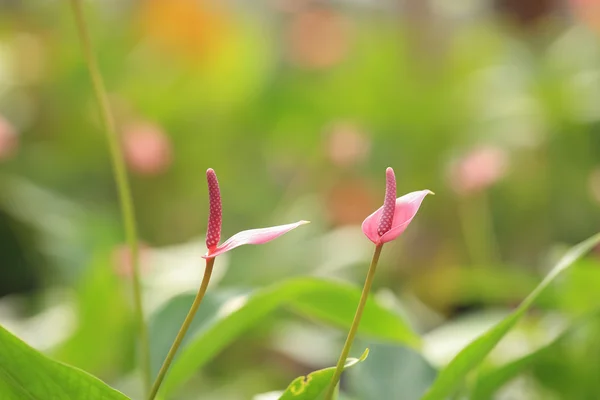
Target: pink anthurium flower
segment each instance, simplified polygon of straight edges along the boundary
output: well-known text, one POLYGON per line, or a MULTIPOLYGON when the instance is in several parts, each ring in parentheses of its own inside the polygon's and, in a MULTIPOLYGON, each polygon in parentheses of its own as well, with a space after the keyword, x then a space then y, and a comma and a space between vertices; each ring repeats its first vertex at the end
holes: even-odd
POLYGON ((278 237, 309 221, 300 221, 290 224, 266 228, 243 231, 233 236, 221 245, 219 243, 221 237, 222 219, 222 208, 220 190, 217 177, 213 169, 208 169, 206 173, 209 193, 209 215, 206 238, 206 245, 209 251, 202 257, 207 261, 203 277, 196 296, 184 321, 159 371, 150 391, 149 400, 154 400, 159 390, 163 380, 201 304, 208 287, 215 260, 217 256, 242 245, 249 244, 261 244, 266 243, 278 237))
POLYGON ((363 233, 376 245, 371 263, 369 267, 357 309, 333 375, 324 396, 324 400, 332 400, 338 383, 342 374, 347 357, 350 351, 364 311, 374 278, 379 258, 384 244, 395 239, 404 232, 416 214, 424 198, 433 192, 426 190, 413 192, 396 199, 396 179, 392 168, 386 168, 386 189, 384 205, 364 220, 362 226, 363 233))
POLYGON ((375 245, 380 245, 393 240, 403 233, 415 216, 424 198, 429 194, 434 194, 429 190, 423 190, 409 193, 396 199, 396 179, 392 168, 387 168, 386 173, 386 191, 384 205, 366 218, 363 222, 362 227, 363 232, 375 245))
POLYGON ((209 251, 202 257, 208 259, 213 258, 242 245, 251 244, 264 244, 302 225, 310 221, 300 221, 289 224, 277 226, 243 231, 236 234, 220 245, 218 245, 221 235, 222 215, 222 211, 220 191, 218 181, 215 173, 213 169, 207 169, 207 178, 209 190, 210 211, 207 231, 206 244, 209 251))

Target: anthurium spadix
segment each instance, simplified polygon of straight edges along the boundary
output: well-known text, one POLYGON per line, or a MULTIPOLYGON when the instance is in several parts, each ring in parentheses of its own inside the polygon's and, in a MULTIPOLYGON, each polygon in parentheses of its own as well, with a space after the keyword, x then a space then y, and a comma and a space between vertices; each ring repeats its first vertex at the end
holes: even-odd
POLYGON ((376 245, 354 318, 340 356, 333 376, 325 394, 324 400, 332 400, 336 388, 344 368, 345 361, 349 354, 353 342, 356 335, 372 284, 383 244, 395 239, 403 233, 415 216, 424 198, 429 194, 433 194, 430 190, 423 190, 410 193, 396 199, 396 181, 394 172, 392 168, 386 168, 386 192, 383 206, 370 215, 363 221, 362 228, 364 234, 376 245))
POLYGON ((220 190, 217 177, 213 169, 208 169, 206 173, 209 193, 209 214, 206 238, 206 244, 208 251, 203 257, 206 261, 204 275, 195 299, 157 376, 150 393, 149 400, 153 400, 156 396, 163 380, 201 303, 208 286, 214 265, 215 257, 239 246, 247 244, 261 244, 266 243, 308 222, 309 221, 300 221, 290 224, 265 228, 243 231, 236 234, 220 245, 222 221, 222 207, 220 190))
POLYGON ((251 244, 264 244, 296 228, 301 225, 308 223, 308 221, 300 221, 284 225, 242 231, 236 234, 220 245, 218 245, 221 235, 222 213, 221 199, 219 185, 216 175, 213 169, 207 169, 207 177, 209 192, 210 212, 207 230, 206 243, 208 251, 203 257, 208 260, 242 245, 251 244))

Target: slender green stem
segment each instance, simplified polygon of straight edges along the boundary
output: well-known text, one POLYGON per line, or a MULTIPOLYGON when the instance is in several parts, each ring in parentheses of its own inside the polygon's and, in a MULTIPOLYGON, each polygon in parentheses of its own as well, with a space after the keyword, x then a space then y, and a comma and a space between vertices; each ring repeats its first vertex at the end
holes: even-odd
POLYGON ((479 267, 485 267, 498 261, 498 245, 494 233, 488 201, 486 194, 482 192, 473 194, 467 198, 461 199, 459 206, 459 217, 461 221, 463 233, 469 254, 471 263, 479 267))
POLYGON ((344 368, 345 363, 357 332, 373 281, 383 244, 381 244, 376 246, 364 285, 359 303, 350 329, 348 335, 337 363, 336 369, 333 376, 324 398, 326 400, 331 400, 344 368))
POLYGON ((136 323, 139 337, 141 365, 143 371, 144 387, 148 391, 151 379, 150 360, 150 352, 147 328, 144 320, 139 269, 139 255, 135 216, 132 197, 122 151, 117 133, 113 116, 110 109, 108 98, 101 74, 99 70, 96 58, 93 52, 82 9, 80 0, 70 0, 73 11, 87 66, 97 100, 104 130, 105 130, 116 183, 118 189, 120 205, 124 225, 126 240, 130 249, 131 255, 133 275, 133 292, 136 323))
POLYGON ((204 274, 201 285, 189 311, 172 345, 153 385, 148 399, 153 400, 156 396, 163 380, 186 334, 203 299, 209 283, 213 268, 215 258, 206 259, 206 265, 204 274))

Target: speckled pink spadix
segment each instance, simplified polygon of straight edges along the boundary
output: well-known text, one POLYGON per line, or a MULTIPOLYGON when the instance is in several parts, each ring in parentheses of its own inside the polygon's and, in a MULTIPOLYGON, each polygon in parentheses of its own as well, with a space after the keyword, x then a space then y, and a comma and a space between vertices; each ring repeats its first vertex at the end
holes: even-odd
POLYGON ((209 250, 214 250, 217 246, 220 240, 222 223, 222 207, 220 191, 218 180, 216 174, 213 169, 209 168, 206 173, 208 186, 209 200, 209 215, 206 239, 206 245, 209 250))
POLYGON ((380 237, 382 236, 390 230, 393 224, 396 195, 396 181, 393 169, 388 167, 386 170, 386 189, 384 203, 380 217, 377 231, 380 237))
POLYGON ((206 259, 213 258, 237 247, 248 244, 264 244, 302 225, 310 221, 300 221, 289 224, 277 226, 243 231, 236 234, 220 245, 218 245, 221 236, 222 216, 222 211, 220 191, 216 174, 213 169, 207 169, 207 180, 208 184, 210 209, 209 216, 206 239, 206 244, 209 251, 202 257, 206 259))
POLYGON ((396 182, 394 172, 392 168, 387 168, 386 173, 386 194, 383 206, 370 215, 363 221, 362 228, 364 234, 374 243, 378 245, 394 240, 403 233, 415 216, 424 198, 429 194, 434 194, 429 190, 423 190, 409 193, 396 199, 396 182))

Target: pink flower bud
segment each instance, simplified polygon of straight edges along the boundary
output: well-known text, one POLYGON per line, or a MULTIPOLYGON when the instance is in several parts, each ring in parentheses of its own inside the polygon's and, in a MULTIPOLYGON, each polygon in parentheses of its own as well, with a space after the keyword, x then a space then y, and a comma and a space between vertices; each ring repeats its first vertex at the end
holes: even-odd
POLYGON ((396 198, 396 178, 393 169, 388 167, 386 170, 386 187, 384 203, 377 230, 379 236, 382 236, 390 230, 392 226, 394 217, 396 198))
POLYGON ((222 222, 222 208, 220 190, 218 180, 216 174, 212 168, 209 168, 206 173, 209 193, 209 216, 206 239, 206 244, 209 251, 214 250, 220 241, 222 222))

